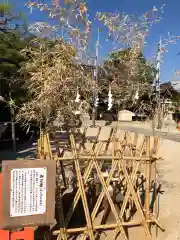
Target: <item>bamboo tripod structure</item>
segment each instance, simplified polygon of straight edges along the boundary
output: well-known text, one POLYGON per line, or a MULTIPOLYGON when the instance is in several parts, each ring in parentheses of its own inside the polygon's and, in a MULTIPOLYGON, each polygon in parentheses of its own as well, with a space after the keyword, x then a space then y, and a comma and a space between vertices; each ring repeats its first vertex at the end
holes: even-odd
MULTIPOLYGON (((53 229, 53 235, 57 236, 57 239, 67 240, 71 236, 78 236, 78 239, 84 240, 87 239, 93 240, 99 235, 110 229, 114 232, 112 239, 117 239, 119 235, 125 240, 129 239, 127 232, 127 227, 140 227, 144 229, 146 239, 152 240, 151 230, 151 226, 155 224, 159 229, 164 230, 158 220, 157 211, 157 197, 158 193, 156 179, 156 163, 158 159, 156 156, 158 145, 158 137, 144 136, 140 139, 137 133, 130 133, 126 132, 118 136, 117 131, 113 131, 108 141, 98 141, 98 137, 93 143, 90 148, 85 147, 86 139, 81 139, 78 145, 75 134, 70 133, 69 138, 69 143, 71 152, 71 156, 67 156, 53 155, 51 149, 49 135, 42 135, 38 143, 38 151, 41 158, 49 158, 57 161, 57 168, 63 164, 71 162, 75 177, 75 186, 73 190, 73 200, 65 213, 64 209, 67 202, 63 203, 63 193, 68 187, 66 183, 63 190, 59 192, 59 226, 53 229), (73 216, 76 215, 76 208, 81 201, 84 214, 84 223, 76 227, 71 227, 70 223, 73 216), (104 211, 103 220, 98 223, 96 220, 98 215, 102 210, 104 206, 104 211), (114 223, 109 224, 106 217, 111 213, 114 218, 114 223), (101 150, 105 147, 110 149, 107 155, 101 150), (122 197, 121 202, 117 200, 118 193, 122 197), (92 189, 96 189, 93 196, 90 193, 92 189), (137 215, 139 216, 138 220, 134 217, 137 215), (99 186, 102 190, 97 191, 99 186), (95 180, 98 179, 98 185, 95 180), (109 189, 112 189, 112 195, 109 189)), ((61 172, 63 178, 67 174, 63 168, 61 172)))

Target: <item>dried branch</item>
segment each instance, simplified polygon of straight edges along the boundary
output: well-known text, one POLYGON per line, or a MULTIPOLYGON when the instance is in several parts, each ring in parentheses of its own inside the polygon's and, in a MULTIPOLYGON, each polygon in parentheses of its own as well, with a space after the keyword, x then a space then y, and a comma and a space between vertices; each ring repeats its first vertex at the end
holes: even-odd
POLYGON ((82 0, 78 0, 70 1, 72 0, 64 1, 54 1, 53 4, 47 4, 41 3, 34 1, 29 1, 27 5, 33 12, 33 8, 36 8, 43 12, 47 14, 49 18, 54 20, 55 24, 53 26, 44 22, 38 22, 34 23, 29 26, 29 31, 38 33, 41 36, 56 37, 60 37, 60 36, 70 43, 74 45, 78 48, 82 48, 85 49, 88 41, 91 28, 91 20, 90 22, 86 3, 82 0))

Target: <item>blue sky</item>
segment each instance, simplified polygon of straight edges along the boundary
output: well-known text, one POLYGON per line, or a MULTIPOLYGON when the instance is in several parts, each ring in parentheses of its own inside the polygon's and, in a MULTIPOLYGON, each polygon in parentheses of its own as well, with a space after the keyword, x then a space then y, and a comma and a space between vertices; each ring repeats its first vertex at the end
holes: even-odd
MULTIPOLYGON (((180 0, 88 0, 88 7, 91 18, 94 16, 97 11, 102 12, 114 12, 116 11, 125 12, 128 14, 135 14, 140 15, 156 6, 158 8, 165 4, 164 12, 162 21, 159 23, 154 25, 150 30, 150 34, 147 40, 147 45, 145 46, 144 53, 147 58, 151 58, 153 53, 156 51, 157 42, 159 41, 160 36, 167 37, 169 31, 172 36, 180 36, 180 0)), ((161 66, 161 81, 167 81, 172 79, 174 70, 180 69, 180 56, 177 56, 177 53, 180 52, 180 41, 175 45, 170 45, 168 48, 168 53, 165 53, 163 62, 161 66)), ((31 15, 28 8, 24 7, 26 0, 18 0, 18 8, 27 12, 27 17, 29 22, 40 21, 44 21, 48 20, 38 11, 34 11, 31 15)), ((100 50, 100 55, 102 59, 105 53, 112 49, 112 45, 110 42, 106 42, 106 31, 100 33, 100 42, 102 47, 100 50)), ((93 28, 93 34, 92 39, 95 40, 97 31, 97 25, 94 21, 93 28)), ((94 51, 94 41, 92 41, 91 46, 92 51, 94 51)), ((11 0, 16 4, 17 4, 17 0, 11 0)))

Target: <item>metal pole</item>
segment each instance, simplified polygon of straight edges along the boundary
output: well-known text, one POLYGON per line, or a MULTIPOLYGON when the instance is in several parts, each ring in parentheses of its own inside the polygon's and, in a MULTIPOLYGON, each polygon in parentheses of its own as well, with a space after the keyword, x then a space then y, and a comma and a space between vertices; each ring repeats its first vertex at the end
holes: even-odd
POLYGON ((12 116, 11 124, 12 128, 12 138, 13 146, 13 150, 16 154, 16 142, 15 131, 15 127, 14 116, 12 116))
MULTIPOLYGON (((14 113, 14 109, 12 105, 10 103, 9 108, 10 106, 11 120, 11 125, 12 139, 12 148, 14 153, 16 153, 16 141, 15 128, 14 113)), ((9 99, 11 99, 11 92, 9 92, 9 99)))
MULTIPOLYGON (((96 51, 95 64, 95 68, 94 75, 95 79, 94 79, 97 85, 98 79, 98 66, 99 50, 99 27, 98 29, 98 36, 96 44, 96 51)), ((93 102, 92 117, 92 126, 95 127, 95 124, 97 112, 97 107, 95 102, 96 100, 97 95, 96 86, 94 86, 93 95, 93 102)))
POLYGON ((161 129, 162 125, 161 118, 161 104, 160 89, 160 69, 161 55, 162 41, 160 36, 160 41, 158 45, 157 63, 157 67, 156 82, 156 89, 157 103, 157 107, 158 115, 157 113, 158 121, 157 128, 160 129, 161 129))

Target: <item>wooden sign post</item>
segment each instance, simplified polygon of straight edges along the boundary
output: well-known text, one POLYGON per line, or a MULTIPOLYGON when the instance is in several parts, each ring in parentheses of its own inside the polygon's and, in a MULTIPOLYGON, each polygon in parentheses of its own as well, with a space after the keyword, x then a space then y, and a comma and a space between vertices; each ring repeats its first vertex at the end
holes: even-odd
POLYGON ((24 227, 42 226, 46 226, 54 223, 55 201, 56 177, 56 161, 52 161, 30 160, 18 160, 14 161, 4 161, 2 165, 2 217, 1 228, 6 229, 12 229, 24 227))

